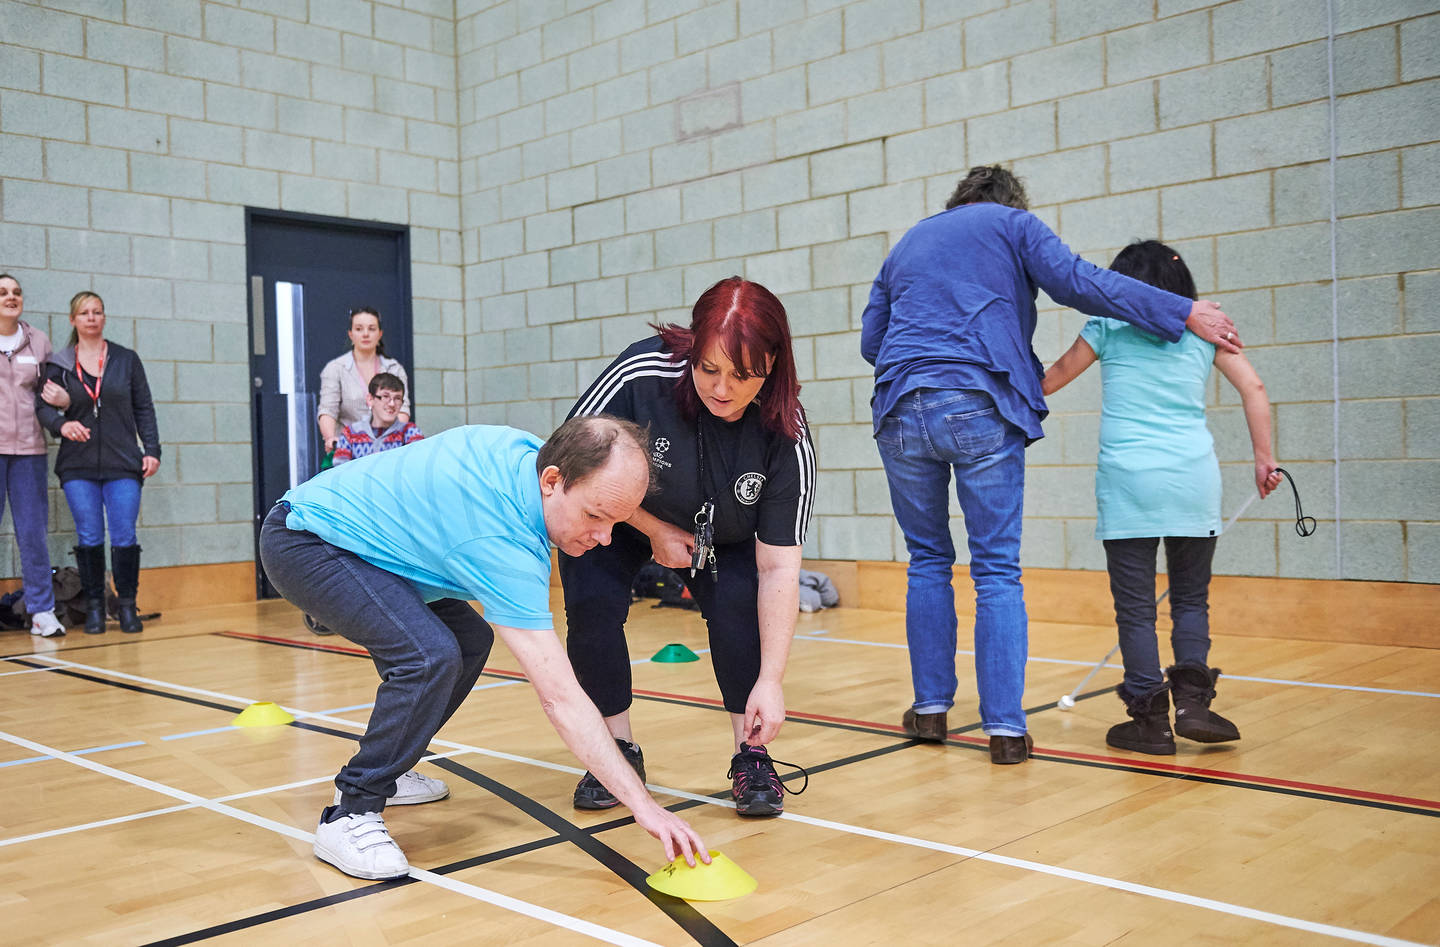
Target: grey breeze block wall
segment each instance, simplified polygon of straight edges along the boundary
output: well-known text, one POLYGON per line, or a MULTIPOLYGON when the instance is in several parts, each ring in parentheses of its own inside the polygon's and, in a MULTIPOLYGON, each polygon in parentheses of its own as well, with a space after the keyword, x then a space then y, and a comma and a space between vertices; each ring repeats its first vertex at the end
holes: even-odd
MULTIPOLYGON (((1273 400, 1278 457, 1297 478, 1322 532, 1307 541, 1295 536, 1289 492, 1252 507, 1218 547, 1219 573, 1440 582, 1440 314, 1440 81, 1440 4, 1418 0, 1333 0, 1334 32, 1325 0, 854 0, 457 2, 457 36, 470 418, 547 430, 611 357, 655 320, 686 321, 690 303, 714 280, 737 272, 775 289, 790 311, 821 474, 808 555, 840 559, 905 559, 869 426, 870 369, 858 356, 859 321, 870 283, 890 245, 916 220, 937 210, 970 164, 1005 162, 1026 178, 1035 210, 1078 251, 1103 266, 1130 239, 1159 235, 1184 253, 1202 290, 1233 314, 1273 400), (1330 53, 1334 52, 1335 182, 1331 187, 1330 53), (1337 279, 1339 333, 1332 332, 1331 277, 1337 279)), ((1095 371, 1053 399, 1046 439, 1030 448, 1023 561, 1033 567, 1103 569, 1103 549, 1093 537, 1099 382, 1095 371)), ((1226 487, 1226 518, 1253 488, 1248 440, 1234 391, 1217 381, 1211 414, 1226 487)), ((1036 351, 1048 363, 1068 346, 1084 320, 1043 299, 1036 351)), ((958 509, 952 523, 965 560, 958 509)))
MULTIPOLYGON (((253 552, 244 206, 407 223, 411 226, 416 372, 420 419, 435 429, 464 422, 454 27, 453 0, 257 0, 237 4, 179 0, 80 0, 40 3, 3 1, 0 10, 0 267, 17 275, 25 289, 27 318, 62 346, 68 335, 68 298, 79 289, 93 288, 106 299, 108 336, 140 351, 157 404, 165 456, 144 492, 139 531, 146 566, 249 560, 253 552)), ((59 487, 52 491, 51 554, 56 563, 68 561, 74 530, 59 487)), ((20 568, 7 520, 0 567, 17 576, 20 568)), ((353 299, 327 301, 348 309, 353 299)))
MULTIPOLYGON (((254 205, 411 224, 418 383, 427 430, 471 420, 548 431, 602 366, 652 320, 686 320, 692 299, 715 279, 738 272, 776 289, 789 308, 823 474, 808 554, 833 558, 904 559, 868 426, 869 371, 858 355, 858 321, 869 283, 891 243, 915 220, 939 209, 960 172, 973 163, 1006 162, 1027 179, 1036 210, 1078 250, 1100 264, 1132 237, 1158 235, 1185 253, 1202 288, 1235 315, 1275 403, 1278 457, 1297 475, 1323 532, 1303 543, 1290 531, 1288 496, 1254 506, 1220 547, 1220 573, 1440 581, 1440 400, 1431 367, 1440 362, 1437 122, 1438 3, 1388 0, 1027 0, 725 0, 238 0, 0 0, 0 265, 24 280, 30 317, 63 339, 65 299, 83 285, 105 294, 115 338, 138 346, 152 374, 168 453, 141 511, 147 565, 249 559, 250 473, 241 207, 254 205), (1332 333, 1331 280, 1337 292, 1339 333, 1332 333)), ((1099 383, 1094 374, 1053 400, 1048 438, 1031 448, 1024 561, 1032 567, 1102 568, 1091 494, 1099 383)), ((1250 480, 1246 438, 1235 398, 1216 384, 1212 414, 1232 512, 1250 480)), ((1037 351, 1048 362, 1070 343, 1082 319, 1043 300, 1037 351)), ((73 542, 57 490, 53 553, 73 542)))

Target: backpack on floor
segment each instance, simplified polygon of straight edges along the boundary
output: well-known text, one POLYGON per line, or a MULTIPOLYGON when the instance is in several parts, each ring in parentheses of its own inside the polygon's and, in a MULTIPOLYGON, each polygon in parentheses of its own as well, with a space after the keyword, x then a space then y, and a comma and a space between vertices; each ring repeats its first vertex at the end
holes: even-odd
POLYGON ((52 587, 55 605, 54 613, 58 621, 65 627, 71 627, 83 625, 85 618, 85 599, 78 569, 72 565, 52 569, 52 587))
POLYGON ((652 560, 642 567, 632 584, 632 601, 644 598, 655 598, 660 600, 654 607, 676 607, 690 609, 698 608, 683 580, 674 570, 660 565, 652 560))
POLYGON ((23 597, 23 589, 18 589, 0 596, 0 629, 11 630, 25 629, 28 625, 28 616, 24 614, 23 597))

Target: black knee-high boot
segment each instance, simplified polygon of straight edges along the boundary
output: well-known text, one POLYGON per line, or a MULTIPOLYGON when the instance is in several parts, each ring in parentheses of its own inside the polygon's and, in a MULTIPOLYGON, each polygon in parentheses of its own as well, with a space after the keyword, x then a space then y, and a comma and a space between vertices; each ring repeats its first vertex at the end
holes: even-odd
POLYGON ((102 634, 105 630, 105 561, 103 544, 93 546, 77 546, 73 548, 81 581, 82 590, 85 597, 85 619, 84 630, 86 634, 102 634))
POLYGON ((111 550, 112 573, 114 577, 117 600, 117 618, 124 633, 137 633, 143 630, 143 625, 138 615, 136 601, 141 547, 137 545, 121 547, 112 545, 111 550))

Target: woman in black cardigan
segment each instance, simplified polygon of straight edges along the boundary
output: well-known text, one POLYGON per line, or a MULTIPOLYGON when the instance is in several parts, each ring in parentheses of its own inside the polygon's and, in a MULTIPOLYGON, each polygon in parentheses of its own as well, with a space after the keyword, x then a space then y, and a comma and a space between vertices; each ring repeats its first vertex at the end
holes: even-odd
POLYGON ((140 551, 135 532, 142 481, 157 471, 161 452, 154 406, 141 360, 134 351, 104 339, 105 307, 99 295, 88 291, 75 294, 70 303, 71 338, 69 346, 51 355, 46 366, 47 378, 64 387, 71 405, 63 413, 37 397, 37 416, 48 431, 62 439, 55 467, 77 528, 76 558, 86 599, 86 634, 104 632, 104 540, 107 521, 111 539, 111 565, 116 588, 118 617, 122 631, 132 633, 143 630, 136 608, 140 551))

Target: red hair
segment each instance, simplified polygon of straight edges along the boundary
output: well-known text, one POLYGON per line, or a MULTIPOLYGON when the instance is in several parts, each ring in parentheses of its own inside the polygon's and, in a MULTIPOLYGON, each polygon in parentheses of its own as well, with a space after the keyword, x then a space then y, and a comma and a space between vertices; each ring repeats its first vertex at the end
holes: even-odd
MULTIPOLYGON (((756 398, 763 426, 794 441, 800 439, 802 428, 802 411, 790 332, 785 310, 778 298, 761 284, 735 276, 720 281, 702 293, 693 308, 690 328, 670 324, 653 326, 676 361, 686 361, 693 371, 703 355, 715 342, 744 377, 761 376, 766 379, 756 398), (764 370, 767 358, 774 359, 768 371, 764 370)), ((691 377, 687 374, 676 384, 675 397, 684 417, 694 419, 702 408, 691 377)))

